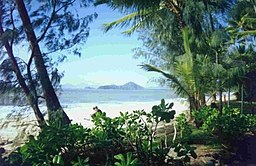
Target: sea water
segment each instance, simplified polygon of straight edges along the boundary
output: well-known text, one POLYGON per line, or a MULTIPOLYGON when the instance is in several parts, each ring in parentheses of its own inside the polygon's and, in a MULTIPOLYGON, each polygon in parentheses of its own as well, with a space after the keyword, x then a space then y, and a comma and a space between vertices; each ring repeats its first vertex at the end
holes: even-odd
POLYGON ((155 89, 133 90, 127 90, 105 89, 65 89, 60 95, 60 99, 61 103, 65 104, 84 103, 109 103, 109 104, 113 103, 132 102, 144 102, 161 100, 162 98, 166 99, 175 98, 177 97, 173 92, 167 89, 155 89))
MULTIPOLYGON (((155 89, 133 90, 117 90, 95 89, 63 89, 59 95, 60 101, 65 111, 68 115, 74 122, 79 123, 87 127, 93 124, 89 121, 84 119, 90 119, 91 114, 93 113, 92 108, 95 106, 97 106, 111 117, 119 115, 119 112, 128 112, 134 110, 145 110, 150 111, 153 105, 160 104, 161 99, 165 99, 167 102, 171 102, 184 101, 184 99, 178 98, 174 93, 169 90, 165 89, 155 89)), ((4 122, 7 116, 12 112, 18 113, 21 110, 25 110, 30 119, 34 119, 34 114, 32 110, 28 110, 24 107, 4 106, 0 106, 0 118, 1 122, 4 122)), ((14 131, 14 129, 9 127, 10 128, 0 129, 0 136, 5 137, 11 137, 17 134, 17 131, 14 131)), ((183 110, 187 108, 180 108, 180 105, 174 104, 175 109, 183 110)), ((43 104, 40 109, 44 112, 46 112, 46 108, 43 104)))

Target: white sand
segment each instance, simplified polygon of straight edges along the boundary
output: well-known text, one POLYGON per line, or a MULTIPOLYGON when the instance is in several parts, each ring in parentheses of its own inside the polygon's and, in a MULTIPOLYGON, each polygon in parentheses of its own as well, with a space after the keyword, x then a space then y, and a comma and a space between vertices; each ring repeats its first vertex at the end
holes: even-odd
MULTIPOLYGON (((159 105, 161 101, 155 101, 151 102, 131 102, 109 103, 89 103, 71 104, 67 106, 63 105, 65 111, 69 117, 71 120, 72 118, 72 123, 76 123, 81 124, 85 127, 92 127, 94 123, 90 122, 91 116, 94 112, 93 107, 98 106, 98 108, 105 112, 106 112, 107 116, 112 117, 116 117, 120 115, 120 112, 131 112, 134 110, 143 110, 143 108, 146 112, 150 112, 152 107, 155 105, 159 105)), ((177 115, 184 111, 184 110, 188 110, 188 105, 185 99, 176 99, 178 98, 174 99, 166 100, 166 103, 169 103, 174 102, 173 110, 175 110, 177 115)), ((17 130, 13 127, 9 127, 4 129, 0 129, 0 136, 4 138, 7 138, 11 140, 13 138, 17 135, 17 130)), ((0 116, 0 120, 2 117, 2 123, 4 120, 4 116, 5 118, 8 113, 10 113, 11 108, 10 107, 2 106, 0 110, 4 110, 0 116)), ((31 111, 29 118, 31 120, 35 120, 35 118, 33 112, 31 111)), ((21 109, 16 107, 15 109, 19 110, 21 109)), ((29 128, 28 127, 27 131, 31 129, 29 128)), ((47 109, 44 106, 43 109, 47 109)))
MULTIPOLYGON (((134 110, 144 110, 149 113, 154 105, 159 105, 161 101, 154 101, 152 102, 126 102, 120 103, 104 104, 90 103, 75 105, 74 106, 70 105, 69 107, 65 108, 65 110, 68 116, 73 120, 72 123, 77 123, 81 124, 86 127, 92 127, 93 125, 91 121, 88 119, 91 119, 91 116, 94 112, 92 107, 96 106, 103 111, 106 112, 107 116, 112 117, 110 118, 116 117, 120 115, 120 112, 131 112, 134 110)), ((175 110, 177 115, 184 111, 188 109, 188 105, 186 101, 183 99, 174 99, 176 100, 170 99, 172 100, 166 100, 166 103, 169 103, 174 102, 173 110, 175 110)))

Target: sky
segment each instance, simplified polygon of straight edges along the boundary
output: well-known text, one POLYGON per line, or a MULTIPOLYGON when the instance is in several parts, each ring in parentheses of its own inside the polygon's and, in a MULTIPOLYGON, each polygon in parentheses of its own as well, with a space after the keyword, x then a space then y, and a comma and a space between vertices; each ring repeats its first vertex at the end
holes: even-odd
POLYGON ((64 62, 59 65, 59 71, 64 72, 64 76, 61 82, 63 84, 70 84, 78 86, 96 86, 112 84, 121 85, 126 83, 132 81, 142 86, 147 87, 155 87, 158 85, 155 82, 149 81, 159 76, 158 74, 144 71, 139 65, 145 61, 142 59, 134 59, 133 57, 134 53, 132 49, 140 46, 143 44, 137 40, 138 34, 134 34, 130 36, 126 36, 120 33, 125 29, 117 28, 113 29, 106 33, 104 33, 103 28, 103 23, 108 23, 117 19, 121 18, 123 15, 116 11, 114 11, 106 6, 101 5, 97 7, 90 7, 87 11, 92 12, 94 11, 98 14, 98 18, 90 25, 90 34, 85 45, 82 48, 82 54, 80 58, 74 56, 70 57, 64 62))

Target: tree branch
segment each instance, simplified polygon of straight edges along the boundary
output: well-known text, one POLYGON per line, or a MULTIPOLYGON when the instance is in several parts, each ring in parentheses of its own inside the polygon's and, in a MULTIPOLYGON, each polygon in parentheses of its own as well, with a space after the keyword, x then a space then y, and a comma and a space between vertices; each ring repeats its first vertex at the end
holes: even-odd
POLYGON ((10 6, 10 17, 12 24, 13 28, 11 42, 10 43, 11 49, 13 47, 14 37, 14 32, 13 32, 16 28, 15 27, 13 15, 13 12, 15 8, 14 6, 13 8, 11 3, 10 6))
POLYGON ((65 7, 74 3, 75 1, 76 0, 70 1, 72 2, 67 3, 59 8, 59 9, 56 10, 56 0, 52 0, 54 1, 53 4, 53 10, 49 21, 43 33, 42 34, 37 40, 38 44, 41 40, 43 40, 47 32, 51 26, 52 23, 56 14, 60 11, 65 7))
MULTIPOLYGON (((56 10, 56 13, 63 9, 63 8, 68 6, 69 5, 73 4, 76 0, 74 0, 70 2, 65 4, 66 5, 61 6, 60 8, 56 10)), ((62 3, 64 3, 63 1, 62 3)))
POLYGON ((50 27, 55 16, 57 12, 55 11, 56 7, 56 0, 53 0, 53 10, 49 21, 43 33, 42 34, 37 40, 38 43, 44 38, 47 32, 50 27))
POLYGON ((39 98, 44 99, 46 98, 43 96, 37 96, 38 100, 39 98))

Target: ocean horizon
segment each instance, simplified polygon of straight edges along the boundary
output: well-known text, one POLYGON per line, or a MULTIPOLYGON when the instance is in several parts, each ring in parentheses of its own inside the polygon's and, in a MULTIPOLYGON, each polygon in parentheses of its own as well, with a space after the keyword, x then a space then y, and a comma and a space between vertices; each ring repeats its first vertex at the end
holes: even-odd
MULTIPOLYGON (((59 99, 64 109, 67 114, 73 121, 73 123, 77 123, 81 124, 86 127, 92 127, 92 122, 84 120, 90 118, 93 113, 93 107, 98 106, 102 111, 106 112, 107 116, 112 117, 118 116, 120 112, 131 112, 134 110, 144 110, 148 112, 151 111, 152 106, 160 104, 161 99, 165 99, 167 103, 174 102, 174 110, 179 113, 187 108, 184 106, 185 100, 177 97, 174 93, 169 90, 163 89, 154 89, 132 90, 95 89, 63 89, 59 95, 59 99)), ((35 116, 32 110, 27 106, 13 106, 10 105, 6 106, 0 106, 0 122, 4 122, 7 116, 12 112, 16 112, 15 115, 22 109, 26 110, 26 115, 28 115, 28 119, 35 119, 35 116)), ((17 133, 13 127, 9 128, 1 129, 0 134, 1 136, 14 137, 17 133)), ((40 106, 42 112, 46 112, 47 108, 43 105, 40 106)))
POLYGON ((110 103, 131 102, 143 102, 154 101, 158 100, 165 99, 177 98, 177 94, 176 96, 171 90, 165 89, 151 89, 135 90, 131 90, 109 89, 63 89, 59 95, 59 99, 61 103, 67 105, 65 104, 84 103, 110 103))

